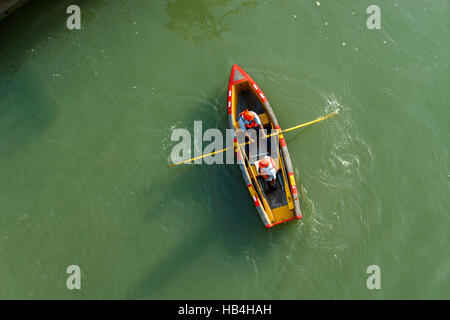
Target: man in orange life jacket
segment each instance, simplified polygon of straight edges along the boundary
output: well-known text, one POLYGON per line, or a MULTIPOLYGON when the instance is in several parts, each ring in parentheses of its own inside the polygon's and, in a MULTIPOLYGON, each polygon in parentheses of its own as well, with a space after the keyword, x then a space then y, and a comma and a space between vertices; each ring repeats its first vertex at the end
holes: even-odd
POLYGON ((252 143, 256 141, 250 137, 247 131, 249 129, 254 129, 258 131, 258 129, 262 130, 262 134, 264 138, 267 138, 264 132, 264 130, 260 119, 258 115, 254 112, 247 109, 245 110, 239 114, 239 124, 241 129, 244 133, 249 139, 252 143))
POLYGON ((277 186, 275 185, 277 172, 278 170, 272 158, 266 155, 266 156, 259 161, 259 173, 264 179, 266 181, 269 183, 270 189, 275 190, 277 186))

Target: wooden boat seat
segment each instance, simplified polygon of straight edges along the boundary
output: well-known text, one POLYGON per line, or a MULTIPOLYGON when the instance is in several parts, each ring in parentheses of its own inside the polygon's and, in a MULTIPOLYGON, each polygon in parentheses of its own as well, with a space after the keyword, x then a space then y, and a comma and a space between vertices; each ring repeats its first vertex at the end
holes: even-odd
POLYGON ((270 123, 269 120, 269 119, 266 113, 265 113, 258 114, 259 117, 262 123, 263 127, 268 124, 270 123))

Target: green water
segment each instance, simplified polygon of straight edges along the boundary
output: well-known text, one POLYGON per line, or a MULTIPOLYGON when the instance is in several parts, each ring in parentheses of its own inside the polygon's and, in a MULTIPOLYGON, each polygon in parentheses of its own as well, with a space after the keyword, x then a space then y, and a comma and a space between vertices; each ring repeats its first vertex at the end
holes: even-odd
POLYGON ((384 1, 308 1, 210 0, 140 1, 45 1, 32 1, 0 23, 0 299, 411 299, 450 298, 449 214, 449 1, 384 1), (170 163, 171 133, 174 128, 193 128, 194 120, 203 120, 203 128, 227 129, 226 106, 227 83, 232 63, 239 63, 263 89, 284 128, 314 119, 341 106, 339 116, 302 130, 285 134, 301 193, 303 219, 267 230, 262 225, 237 167, 230 165, 165 167, 170 163), (69 31, 66 27, 66 7, 72 3, 81 6, 82 30, 69 31), (66 267, 79 264, 82 273, 81 290, 66 289, 66 267), (373 3, 381 7, 381 30, 368 30, 366 8, 373 3), (381 290, 368 290, 366 267, 377 264, 381 270, 381 290))

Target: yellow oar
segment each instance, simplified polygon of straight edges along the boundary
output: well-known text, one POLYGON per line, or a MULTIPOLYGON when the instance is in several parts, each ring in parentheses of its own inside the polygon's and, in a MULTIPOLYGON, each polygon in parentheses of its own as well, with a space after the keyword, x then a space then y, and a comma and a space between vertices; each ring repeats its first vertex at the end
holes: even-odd
MULTIPOLYGON (((333 112, 327 115, 312 121, 289 128, 281 131, 282 132, 284 133, 310 125, 324 120, 329 118, 339 113, 339 109, 338 109, 333 112)), ((275 135, 280 133, 281 132, 277 132, 275 133, 274 133, 267 135, 267 137, 275 135)))
MULTIPOLYGON (((267 135, 267 137, 290 131, 301 128, 306 126, 311 125, 329 118, 337 114, 339 110, 337 110, 327 115, 312 121, 295 126, 284 130, 280 131, 267 135)), ((184 161, 169 165, 168 167, 172 167, 202 158, 216 154, 226 151, 232 148, 234 148, 234 146, 226 148, 225 148, 211 153, 192 158, 184 161)), ((241 146, 251 143, 249 142, 245 143, 239 145, 241 146)))

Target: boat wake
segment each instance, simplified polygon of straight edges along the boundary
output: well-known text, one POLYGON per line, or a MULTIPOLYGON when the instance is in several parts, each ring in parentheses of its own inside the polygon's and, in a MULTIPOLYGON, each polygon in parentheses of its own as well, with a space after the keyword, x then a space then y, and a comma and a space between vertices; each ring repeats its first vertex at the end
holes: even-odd
POLYGON ((334 118, 336 121, 330 121, 326 129, 327 130, 325 138, 327 147, 322 154, 319 165, 311 178, 318 180, 322 184, 329 187, 351 187, 364 180, 373 164, 373 156, 369 145, 364 139, 360 133, 352 118, 351 109, 346 106, 342 106, 334 95, 329 96, 331 97, 326 97, 327 103, 324 114, 339 110, 339 117, 334 118))

